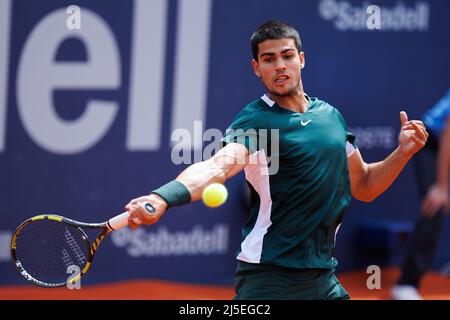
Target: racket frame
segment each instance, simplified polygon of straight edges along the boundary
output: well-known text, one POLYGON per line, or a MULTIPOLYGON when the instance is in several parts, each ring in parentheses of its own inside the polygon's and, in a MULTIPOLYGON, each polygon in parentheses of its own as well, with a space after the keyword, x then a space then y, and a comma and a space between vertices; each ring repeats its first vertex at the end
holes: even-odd
POLYGON ((74 283, 80 279, 89 269, 92 263, 95 254, 101 242, 113 229, 108 221, 101 223, 85 223, 81 222, 61 216, 52 214, 46 214, 29 218, 20 224, 15 231, 11 239, 11 257, 15 266, 21 275, 27 280, 39 286, 49 288, 65 286, 70 283, 74 283), (30 275, 22 265, 16 254, 17 246, 17 238, 23 228, 33 222, 46 219, 70 225, 80 232, 82 237, 89 249, 89 255, 86 263, 80 273, 68 281, 64 283, 51 284, 39 280, 30 275), (90 241, 86 233, 82 228, 102 230, 91 244, 90 241))

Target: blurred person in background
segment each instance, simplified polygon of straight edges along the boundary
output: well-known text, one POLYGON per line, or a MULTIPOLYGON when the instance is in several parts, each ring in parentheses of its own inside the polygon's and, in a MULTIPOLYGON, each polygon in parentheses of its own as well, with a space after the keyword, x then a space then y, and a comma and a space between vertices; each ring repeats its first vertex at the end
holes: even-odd
POLYGON ((434 106, 425 113, 423 120, 429 132, 428 143, 414 158, 415 169, 421 200, 420 214, 415 224, 411 239, 402 268, 400 278, 392 290, 392 298, 399 300, 415 300, 422 299, 418 291, 421 280, 427 271, 431 268, 442 229, 445 216, 450 210, 448 188, 450 164, 450 88, 443 98, 434 106))

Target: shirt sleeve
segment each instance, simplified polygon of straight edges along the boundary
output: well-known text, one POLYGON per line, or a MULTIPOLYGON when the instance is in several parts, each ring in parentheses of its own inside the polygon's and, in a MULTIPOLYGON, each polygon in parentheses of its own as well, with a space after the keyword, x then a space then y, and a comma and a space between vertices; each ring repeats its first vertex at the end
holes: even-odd
POLYGON ((356 138, 356 137, 352 132, 348 131, 346 131, 347 138, 347 142, 348 142, 355 148, 357 148, 357 146, 355 142, 356 138))
POLYGON ((267 147, 269 143, 268 138, 268 122, 265 116, 259 111, 252 112, 248 110, 242 110, 236 117, 226 131, 224 136, 221 140, 222 147, 229 143, 233 143, 234 142, 243 144, 248 150, 250 154, 267 147))
POLYGON ((343 126, 346 132, 346 151, 347 157, 350 157, 356 150, 358 148, 356 142, 356 137, 352 132, 348 131, 348 128, 345 120, 340 112, 335 108, 336 111, 339 119, 343 126))

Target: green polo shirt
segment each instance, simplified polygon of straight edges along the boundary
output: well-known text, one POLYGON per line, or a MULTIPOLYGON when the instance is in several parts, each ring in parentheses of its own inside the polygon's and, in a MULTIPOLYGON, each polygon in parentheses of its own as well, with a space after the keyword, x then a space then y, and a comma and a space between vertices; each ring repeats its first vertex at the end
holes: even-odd
POLYGON ((246 179, 251 192, 250 197, 250 214, 243 228, 241 246, 237 254, 237 259, 248 263, 281 266, 300 269, 311 268, 333 269, 337 264, 337 260, 332 256, 335 243, 335 236, 345 210, 349 205, 351 197, 347 157, 356 148, 354 144, 355 137, 347 131, 346 124, 340 112, 329 104, 317 98, 306 96, 308 100, 307 110, 303 113, 294 112, 281 107, 266 95, 243 108, 233 121, 223 139, 223 143, 238 142, 244 144, 250 152, 250 163, 245 168, 246 179))

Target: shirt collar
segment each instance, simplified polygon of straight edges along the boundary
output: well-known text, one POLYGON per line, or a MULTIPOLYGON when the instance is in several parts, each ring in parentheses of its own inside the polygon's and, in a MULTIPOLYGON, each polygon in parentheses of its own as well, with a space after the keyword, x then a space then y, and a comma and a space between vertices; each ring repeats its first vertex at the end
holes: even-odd
POLYGON ((270 98, 267 94, 264 94, 261 98, 269 107, 273 107, 273 106, 275 103, 276 102, 271 99, 270 98))
MULTIPOLYGON (((269 94, 264 94, 261 98, 269 107, 273 107, 273 106, 276 102, 271 99, 268 95, 269 94)), ((309 103, 310 100, 310 97, 305 93, 304 94, 305 96, 309 103)))

